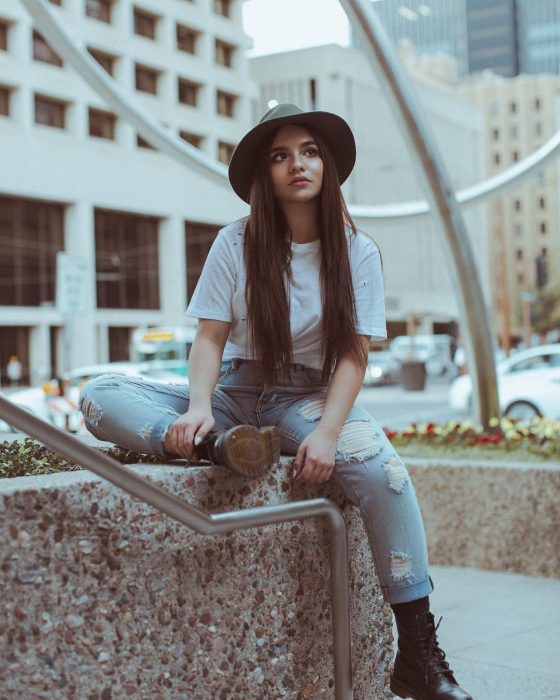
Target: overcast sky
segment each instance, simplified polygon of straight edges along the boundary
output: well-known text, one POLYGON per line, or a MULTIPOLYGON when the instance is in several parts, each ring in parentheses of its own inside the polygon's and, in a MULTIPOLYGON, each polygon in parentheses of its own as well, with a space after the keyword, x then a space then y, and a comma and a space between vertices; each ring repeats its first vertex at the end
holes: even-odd
POLYGON ((345 13, 338 0, 246 0, 243 5, 244 30, 254 41, 254 48, 250 55, 273 53, 327 43, 348 44, 349 34, 349 26, 345 13))

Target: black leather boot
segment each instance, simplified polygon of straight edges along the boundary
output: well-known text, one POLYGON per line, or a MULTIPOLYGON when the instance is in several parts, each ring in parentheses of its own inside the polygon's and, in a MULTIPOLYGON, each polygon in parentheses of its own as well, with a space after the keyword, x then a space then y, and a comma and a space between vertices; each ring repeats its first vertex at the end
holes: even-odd
POLYGON ((436 627, 433 613, 424 612, 409 619, 397 619, 398 635, 398 649, 390 684, 391 691, 400 698, 412 698, 416 700, 473 700, 472 696, 460 688, 445 657, 445 653, 439 646, 436 634, 439 623, 436 627))
POLYGON ((280 461, 280 440, 278 428, 274 426, 267 426, 260 429, 250 425, 239 425, 224 431, 209 433, 196 448, 197 457, 226 467, 237 474, 254 477, 262 475, 280 461))

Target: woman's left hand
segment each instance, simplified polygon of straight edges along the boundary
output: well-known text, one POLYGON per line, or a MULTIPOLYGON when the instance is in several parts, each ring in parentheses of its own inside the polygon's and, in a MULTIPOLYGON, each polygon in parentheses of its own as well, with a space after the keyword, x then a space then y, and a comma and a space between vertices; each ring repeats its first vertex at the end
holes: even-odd
POLYGON ((294 480, 313 484, 317 484, 325 482, 331 478, 335 465, 336 443, 337 438, 331 434, 317 428, 304 439, 299 448, 294 461, 294 480))

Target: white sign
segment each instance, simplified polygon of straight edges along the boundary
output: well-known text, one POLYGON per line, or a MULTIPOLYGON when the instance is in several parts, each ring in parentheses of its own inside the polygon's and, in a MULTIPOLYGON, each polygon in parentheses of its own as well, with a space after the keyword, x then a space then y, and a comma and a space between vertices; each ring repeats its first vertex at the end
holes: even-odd
POLYGON ((64 252, 57 252, 56 281, 56 308, 62 315, 76 315, 87 311, 86 284, 88 277, 88 263, 86 258, 64 252))

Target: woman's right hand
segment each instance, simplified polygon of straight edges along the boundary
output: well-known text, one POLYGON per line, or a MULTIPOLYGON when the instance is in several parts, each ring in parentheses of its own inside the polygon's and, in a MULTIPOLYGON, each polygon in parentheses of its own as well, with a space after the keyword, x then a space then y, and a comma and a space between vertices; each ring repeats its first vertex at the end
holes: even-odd
POLYGON ((215 420, 210 409, 192 409, 175 420, 169 428, 164 443, 164 449, 169 454, 173 454, 192 459, 195 448, 215 425, 215 420))

